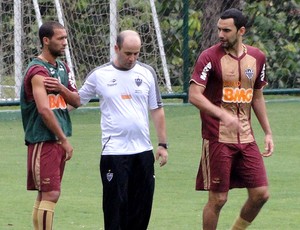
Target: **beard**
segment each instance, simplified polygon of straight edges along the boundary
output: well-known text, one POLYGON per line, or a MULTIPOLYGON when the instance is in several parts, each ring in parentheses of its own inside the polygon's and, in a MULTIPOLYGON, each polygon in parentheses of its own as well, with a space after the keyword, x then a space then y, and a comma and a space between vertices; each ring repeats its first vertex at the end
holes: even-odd
POLYGON ((64 51, 59 50, 51 48, 52 47, 49 47, 49 51, 52 56, 56 57, 60 57, 64 55, 64 51))
POLYGON ((226 41, 222 40, 220 41, 223 48, 230 49, 231 49, 236 45, 238 41, 237 38, 231 42, 230 41, 226 41))

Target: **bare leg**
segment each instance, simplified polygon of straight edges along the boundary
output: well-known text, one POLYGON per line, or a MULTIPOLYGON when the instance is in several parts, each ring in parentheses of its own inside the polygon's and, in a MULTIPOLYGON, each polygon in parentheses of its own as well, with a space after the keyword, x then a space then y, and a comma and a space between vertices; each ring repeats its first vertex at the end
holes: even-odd
POLYGON ((261 209, 263 206, 267 201, 269 197, 269 193, 267 185, 262 187, 248 189, 248 198, 241 210, 240 216, 245 220, 249 222, 252 222, 258 214, 261 209))
POLYGON ((262 187, 248 189, 248 198, 241 210, 240 215, 237 219, 232 228, 232 230, 243 230, 247 228, 256 217, 265 203, 266 203, 269 197, 268 186, 264 186, 262 187))
POLYGON ((60 191, 52 191, 48 192, 42 192, 40 198, 42 200, 51 201, 49 202, 57 203, 58 200, 60 195, 60 191))
POLYGON ((203 210, 203 230, 215 230, 217 227, 218 220, 220 212, 222 208, 226 202, 228 193, 227 192, 223 193, 221 193, 209 191, 209 197, 208 201, 203 210))

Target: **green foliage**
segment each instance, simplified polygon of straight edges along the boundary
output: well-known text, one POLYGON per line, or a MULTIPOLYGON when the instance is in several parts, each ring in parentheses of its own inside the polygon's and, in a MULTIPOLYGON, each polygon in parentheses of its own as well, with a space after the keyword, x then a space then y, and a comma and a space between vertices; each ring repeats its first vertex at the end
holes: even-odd
MULTIPOLYGON (((267 56, 267 69, 269 81, 268 88, 295 88, 300 87, 300 8, 298 0, 265 0, 261 1, 245 0, 243 5, 244 11, 249 17, 252 26, 245 37, 245 43, 256 46, 264 51, 267 56)), ((65 19, 65 23, 68 30, 70 51, 75 64, 75 74, 78 78, 79 85, 90 71, 97 66, 109 61, 109 29, 109 1, 93 0, 65 0, 61 2, 65 19)), ((188 68, 191 72, 200 50, 199 45, 204 38, 202 29, 206 28, 203 24, 203 3, 210 0, 189 0, 189 8, 187 13, 183 11, 185 1, 171 0, 156 0, 155 4, 161 29, 161 33, 172 85, 177 86, 181 89, 185 80, 191 76, 183 76, 184 58, 189 58, 188 68), (183 40, 188 37, 188 52, 184 51, 183 40), (185 25, 184 17, 188 13, 188 21, 185 25), (188 31, 185 35, 182 31, 188 31)), ((143 35, 143 42, 155 43, 155 33, 149 1, 131 0, 118 0, 119 23, 118 30, 127 29, 135 29, 143 35)), ((24 67, 31 58, 39 52, 40 43, 37 36, 37 22, 32 4, 24 4, 25 15, 23 19, 24 28, 22 40, 24 47, 24 67)), ((11 67, 3 70, 3 76, 7 75, 12 76, 13 60, 13 33, 3 33, 2 40, 2 50, 3 64, 11 67)), ((13 12, 13 4, 4 1, 2 5, 2 31, 14 31, 14 18, 7 12, 13 12)), ((150 64, 158 71, 159 76, 164 75, 158 67, 161 62, 160 57, 148 55, 155 49, 150 44, 141 49, 141 60, 150 64)), ((43 20, 56 19, 57 12, 52 0, 40 0, 39 4, 43 20)), ((217 0, 213 0, 209 6, 217 5, 217 0)))
POLYGON ((160 1, 156 5, 159 16, 161 18, 160 23, 164 44, 165 49, 167 54, 167 58, 171 75, 172 85, 183 85, 183 76, 182 72, 183 64, 183 46, 182 42, 185 36, 193 37, 194 39, 189 39, 189 51, 190 49, 189 58, 194 60, 197 55, 196 50, 197 50, 200 33, 201 26, 200 19, 202 15, 201 11, 197 10, 197 8, 193 9, 189 9, 188 25, 184 25, 183 18, 185 12, 182 11, 183 5, 183 1, 160 1), (183 34, 183 26, 188 26, 188 34, 183 34))
POLYGON ((263 50, 267 54, 268 64, 269 88, 292 88, 297 87, 296 82, 298 77, 300 79, 300 45, 299 41, 300 35, 300 18, 299 11, 296 15, 296 10, 300 8, 292 1, 279 2, 263 1, 258 2, 254 1, 253 3, 247 5, 245 11, 248 13, 253 24, 249 34, 246 37, 246 42, 254 45, 263 50))
MULTIPOLYGON (((292 88, 299 87, 296 83, 300 76, 300 15, 299 11, 300 7, 295 1, 271 1, 267 0, 261 1, 257 1, 247 0, 244 11, 249 17, 252 24, 252 27, 245 38, 246 43, 256 46, 264 51, 267 56, 268 66, 269 88, 292 88)), ((181 69, 183 64, 182 55, 183 49, 182 45, 183 37, 183 14, 187 13, 182 11, 183 5, 182 1, 177 1, 161 0, 157 5, 164 39, 164 43, 169 61, 169 67, 172 72, 173 82, 177 82, 182 83, 181 79, 182 75, 181 69)), ((189 1, 189 19, 188 23, 189 29, 189 51, 190 67, 192 67, 198 55, 198 47, 200 42, 201 36, 202 11, 201 6, 202 1, 189 1)))

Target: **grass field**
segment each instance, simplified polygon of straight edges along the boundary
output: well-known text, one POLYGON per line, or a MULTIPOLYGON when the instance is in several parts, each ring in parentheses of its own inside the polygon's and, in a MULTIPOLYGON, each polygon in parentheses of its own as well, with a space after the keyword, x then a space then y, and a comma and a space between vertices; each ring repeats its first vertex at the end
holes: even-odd
MULTIPOLYGON (((201 229, 201 222, 202 208, 207 199, 207 193, 194 191, 195 178, 198 166, 201 143, 199 114, 197 110, 191 105, 174 104, 165 106, 170 147, 168 164, 161 168, 156 163, 156 186, 152 216, 149 225, 149 230, 194 230, 201 229)), ((99 113, 97 109, 80 109, 72 113, 73 129, 73 135, 71 141, 75 148, 74 157, 67 165, 63 181, 61 198, 56 208, 55 216, 54 229, 61 230, 77 230, 81 229, 94 230, 103 229, 103 220, 101 206, 101 199, 102 191, 99 173, 100 136, 99 125, 99 113)), ((299 229, 300 221, 300 194, 299 189, 300 167, 300 127, 300 101, 282 102, 267 102, 268 112, 273 131, 276 146, 274 156, 265 159, 270 183, 271 198, 255 221, 249 229, 274 230, 292 230, 299 229)), ((0 230, 12 229, 16 230, 31 229, 31 212, 36 193, 26 191, 26 149, 23 143, 23 132, 18 112, 2 112, 0 114, 0 141, 1 145, 0 172, 0 230)), ((242 189, 230 191, 229 199, 222 211, 219 222, 218 229, 222 230, 229 229, 246 197, 246 191, 242 189)), ((254 116, 253 123, 257 141, 263 149, 263 134, 254 116)), ((152 127, 153 143, 157 143, 152 127)))

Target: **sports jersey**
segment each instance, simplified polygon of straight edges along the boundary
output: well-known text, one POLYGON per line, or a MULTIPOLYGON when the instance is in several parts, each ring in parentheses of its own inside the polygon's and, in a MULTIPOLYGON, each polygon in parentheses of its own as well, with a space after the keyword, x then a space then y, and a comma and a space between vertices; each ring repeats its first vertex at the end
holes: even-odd
POLYGON ((202 137, 209 140, 217 140, 226 143, 246 143, 253 142, 254 138, 251 123, 251 105, 254 90, 261 89, 267 84, 265 70, 266 66, 265 55, 258 49, 254 47, 244 45, 244 53, 238 58, 225 51, 221 44, 217 44, 202 52, 198 58, 190 81, 205 87, 204 96, 214 104, 224 109, 237 116, 243 128, 241 132, 229 131, 219 119, 211 116, 204 112, 200 112, 202 121, 202 137))
MULTIPOLYGON (((60 80, 61 83, 71 91, 77 91, 75 80, 68 67, 62 61, 57 61, 56 67, 35 57, 28 66, 22 83, 20 99, 21 111, 23 126, 25 133, 25 141, 28 143, 35 143, 39 142, 57 140, 57 137, 47 128, 38 112, 35 101, 34 100, 31 82, 33 76, 38 75, 42 76, 47 77, 51 76, 60 80)), ((67 105, 64 99, 60 94, 51 92, 48 95, 49 105, 56 117, 62 129, 66 136, 71 136, 72 132, 71 122, 67 108, 67 105)))
POLYGON ((139 153, 153 149, 150 138, 149 131, 149 124, 148 111, 162 107, 162 101, 157 82, 157 77, 153 68, 143 63, 139 62, 130 70, 119 69, 111 62, 94 69, 88 76, 85 83, 79 92, 81 104, 87 104, 89 100, 97 95, 99 100, 101 115, 102 145, 102 155, 122 155, 139 153))

